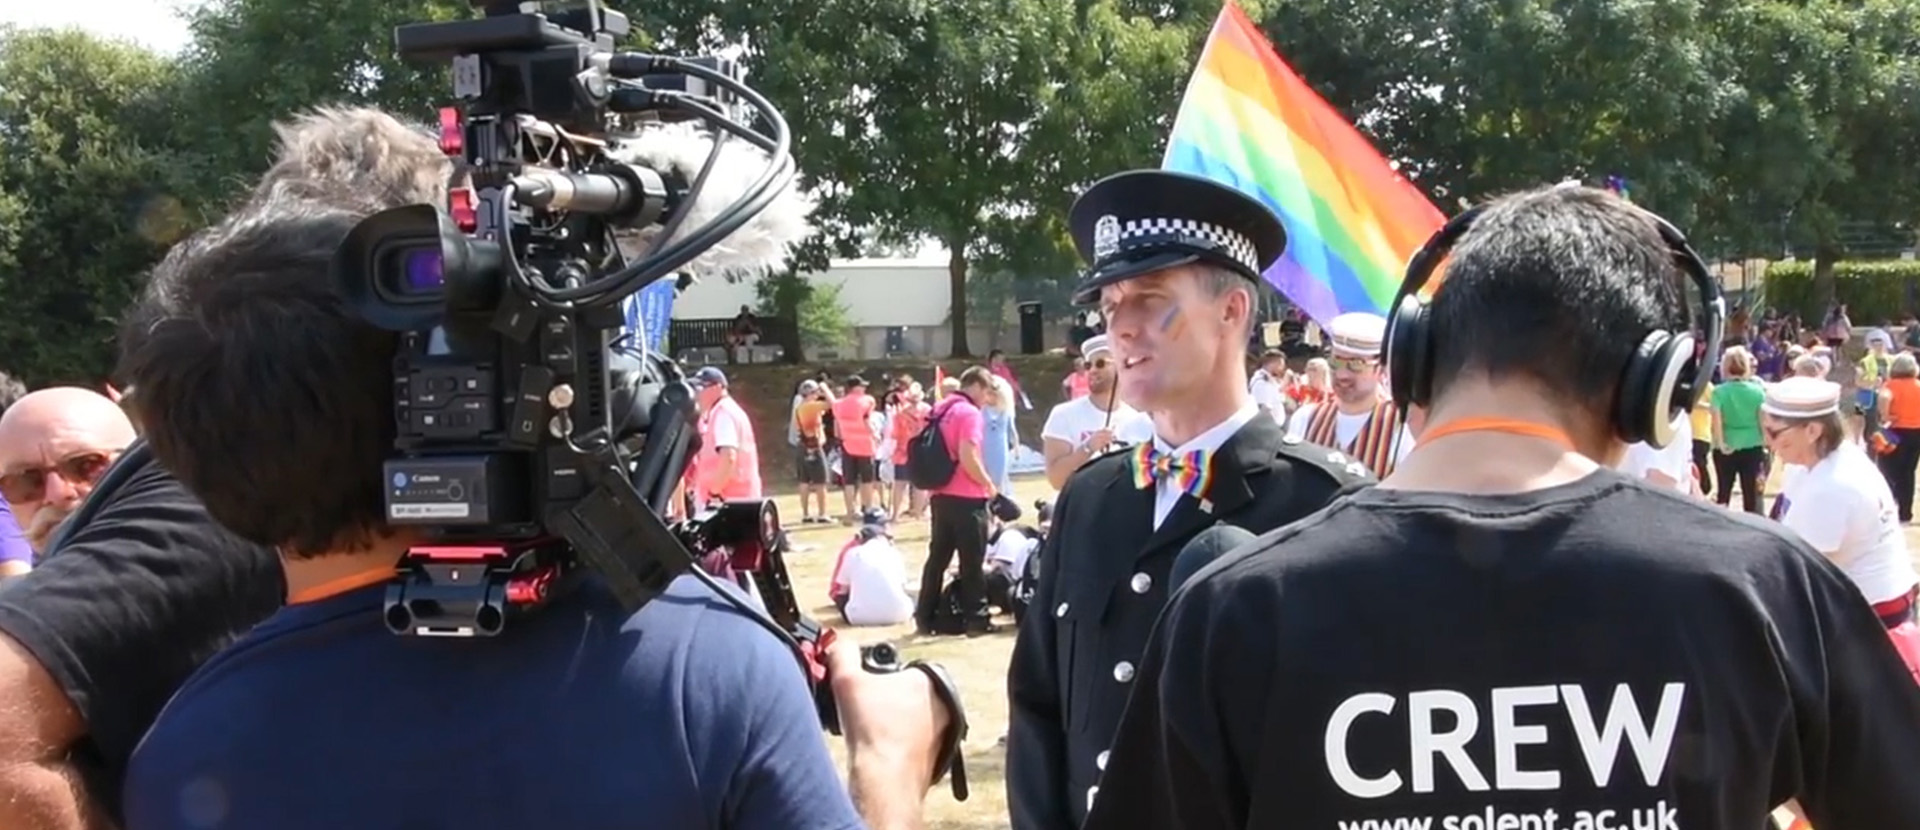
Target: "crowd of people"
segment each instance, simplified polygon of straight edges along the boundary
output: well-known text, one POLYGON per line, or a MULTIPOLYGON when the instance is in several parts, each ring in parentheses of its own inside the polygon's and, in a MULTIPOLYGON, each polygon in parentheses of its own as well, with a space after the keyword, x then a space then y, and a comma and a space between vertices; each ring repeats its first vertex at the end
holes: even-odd
MULTIPOLYGON (((1920 827, 1920 686, 1897 638, 1913 630, 1915 577, 1905 542, 1890 457, 1919 440, 1920 371, 1876 337, 1846 383, 1827 378, 1846 343, 1791 359, 1794 376, 1761 383, 1751 341, 1719 352, 1717 289, 1677 228, 1606 190, 1549 186, 1500 197, 1457 218, 1416 256, 1389 317, 1354 313, 1327 322, 1329 354, 1295 376, 1275 354, 1248 360, 1258 292, 1288 243, 1281 220, 1256 198, 1203 178, 1143 169, 1100 180, 1076 199, 1067 221, 1087 268, 1073 295, 1103 322, 1041 435, 1057 498, 1026 524, 993 457, 1025 396, 1001 360, 917 387, 916 379, 815 378, 795 389, 789 440, 807 501, 801 521, 855 526, 829 589, 849 619, 912 619, 920 633, 989 634, 994 606, 1017 611, 1004 772, 1012 828, 1427 827, 1754 830, 1780 805, 1796 803, 1820 830, 1920 827), (1703 431, 1745 495, 1752 448, 1766 448, 1791 472, 1768 521, 1697 497, 1690 448, 1703 431), (931 536, 917 594, 892 539, 893 523, 925 515, 931 536), (1417 292, 1444 258, 1448 278, 1428 299, 1417 292)), ((399 561, 427 538, 386 520, 382 466, 392 448, 395 334, 361 322, 331 287, 332 254, 360 218, 399 204, 445 200, 452 167, 432 137, 371 110, 321 110, 283 126, 275 164, 228 216, 172 249, 154 270, 119 336, 124 399, 74 387, 31 391, 0 412, 0 490, 36 561, 0 592, 0 826, 33 830, 445 826, 492 828, 624 826, 911 830, 944 766, 955 716, 923 672, 865 672, 851 643, 829 650, 825 674, 848 751, 837 775, 797 656, 720 587, 687 575, 634 613, 592 572, 575 571, 546 606, 498 636, 463 642, 392 635, 381 612, 399 561)), ((702 449, 684 481, 684 509, 763 495, 760 446, 724 370, 696 370, 702 449)))

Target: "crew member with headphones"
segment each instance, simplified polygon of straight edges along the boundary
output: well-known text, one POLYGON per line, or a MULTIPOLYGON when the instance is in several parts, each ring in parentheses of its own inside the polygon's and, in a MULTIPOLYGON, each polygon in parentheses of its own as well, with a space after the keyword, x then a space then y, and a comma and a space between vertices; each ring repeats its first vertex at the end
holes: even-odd
POLYGON ((1395 401, 1411 408, 1420 443, 1384 482, 1217 560, 1174 595, 1149 645, 1086 828, 1361 827, 1755 830, 1781 802, 1797 798, 1819 830, 1920 827, 1920 691, 1844 575, 1789 533, 1613 471, 1630 441, 1664 447, 1711 371, 1696 358, 1685 285, 1696 288, 1708 354, 1718 354, 1725 304, 1700 259, 1672 225, 1604 190, 1561 186, 1507 196, 1452 220, 1412 260, 1383 347, 1395 401), (1428 304, 1416 293, 1450 251, 1446 282, 1428 304))

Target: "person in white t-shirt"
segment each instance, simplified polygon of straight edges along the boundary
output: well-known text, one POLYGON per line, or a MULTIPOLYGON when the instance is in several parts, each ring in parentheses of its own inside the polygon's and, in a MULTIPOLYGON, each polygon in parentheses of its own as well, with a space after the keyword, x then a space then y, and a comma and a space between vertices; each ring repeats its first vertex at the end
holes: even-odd
POLYGON ((1108 337, 1099 334, 1081 344, 1085 360, 1089 394, 1055 405, 1042 428, 1043 447, 1048 480, 1055 489, 1061 488, 1073 472, 1117 441, 1129 445, 1152 440, 1153 427, 1150 417, 1118 400, 1115 368, 1108 337))
POLYGON ((1695 486, 1692 476, 1692 432, 1690 418, 1684 414, 1674 421, 1675 436, 1665 449, 1656 449, 1644 442, 1630 444, 1617 470, 1634 478, 1643 479, 1658 487, 1670 488, 1685 493, 1695 492, 1695 486))
POLYGON ((1915 588, 1920 581, 1909 556, 1904 533, 1889 486, 1863 448, 1846 439, 1841 404, 1842 386, 1822 379, 1794 377, 1768 387, 1762 409, 1762 428, 1768 445, 1784 460, 1807 468, 1787 485, 1776 505, 1774 516, 1843 570, 1890 629, 1913 618, 1915 588))
POLYGON ((914 602, 905 589, 907 579, 904 557, 893 541, 889 521, 874 510, 868 510, 866 523, 859 531, 850 547, 843 550, 831 581, 831 592, 847 624, 854 626, 886 626, 900 624, 913 618, 914 602))
POLYGON ((1282 425, 1286 425, 1291 412, 1285 388, 1287 377, 1286 354, 1278 350, 1268 350, 1261 355, 1261 365, 1249 380, 1249 393, 1256 405, 1282 425))

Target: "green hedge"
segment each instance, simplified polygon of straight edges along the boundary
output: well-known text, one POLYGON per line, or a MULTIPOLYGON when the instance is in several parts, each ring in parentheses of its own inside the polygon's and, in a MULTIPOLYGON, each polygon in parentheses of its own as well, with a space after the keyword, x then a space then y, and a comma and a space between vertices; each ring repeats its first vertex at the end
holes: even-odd
MULTIPOLYGON (((1883 320, 1897 322, 1911 309, 1910 293, 1920 291, 1920 261, 1895 260, 1891 261, 1839 261, 1834 266, 1836 300, 1848 305, 1850 319, 1858 325, 1878 324, 1883 320)), ((1762 292, 1764 304, 1788 312, 1797 312, 1802 320, 1814 325, 1824 318, 1826 308, 1815 293, 1811 262, 1797 260, 1772 263, 1765 271, 1762 292)))

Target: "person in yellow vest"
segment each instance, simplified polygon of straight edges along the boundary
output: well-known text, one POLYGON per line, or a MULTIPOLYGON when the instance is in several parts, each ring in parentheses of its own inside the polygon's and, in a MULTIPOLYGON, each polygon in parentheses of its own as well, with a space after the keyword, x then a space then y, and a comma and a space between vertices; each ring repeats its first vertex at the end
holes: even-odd
POLYGON ((1289 420, 1288 437, 1324 446, 1345 454, 1367 467, 1377 477, 1385 478, 1414 446, 1414 439, 1382 388, 1379 358, 1386 325, 1385 318, 1370 313, 1354 312, 1336 316, 1327 326, 1333 381, 1333 395, 1326 401, 1300 407, 1289 420))

